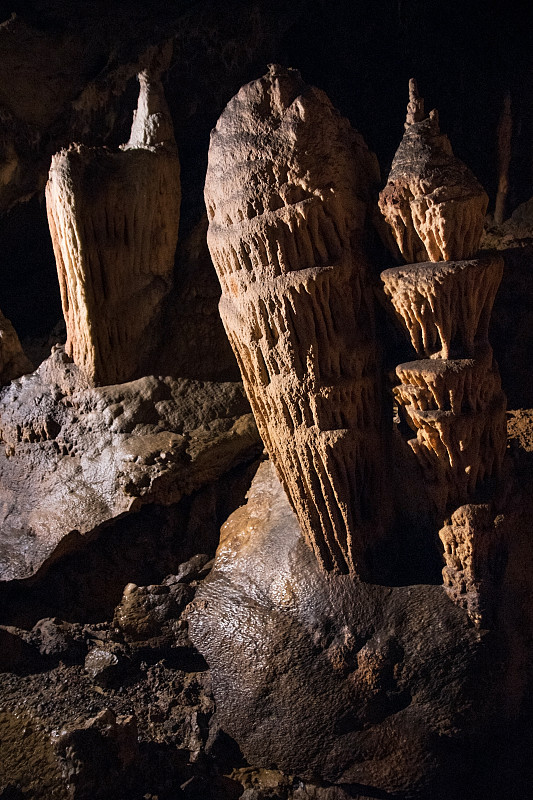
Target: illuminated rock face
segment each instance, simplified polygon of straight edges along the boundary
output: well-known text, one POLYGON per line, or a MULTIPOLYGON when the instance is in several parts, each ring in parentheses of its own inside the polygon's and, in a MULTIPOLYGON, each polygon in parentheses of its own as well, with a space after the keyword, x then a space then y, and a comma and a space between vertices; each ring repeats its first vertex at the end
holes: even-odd
POLYGON ((369 574, 369 550, 380 535, 381 457, 381 413, 375 349, 372 298, 366 279, 366 264, 361 247, 369 185, 377 177, 375 161, 359 136, 338 113, 321 91, 304 85, 297 71, 272 66, 268 75, 242 88, 225 109, 212 134, 205 194, 209 218, 208 246, 222 286, 220 313, 238 361, 258 427, 307 538, 323 568, 369 574))
POLYGON ((484 255, 478 258, 464 261, 412 264, 386 270, 381 275, 386 293, 390 298, 398 317, 418 356, 432 358, 472 357, 478 344, 488 343, 488 329, 494 301, 503 273, 503 260, 499 255, 484 255))
POLYGON ((422 467, 430 493, 438 509, 466 501, 482 481, 500 472, 506 445, 506 404, 497 367, 488 340, 488 329, 494 298, 502 276, 503 264, 501 257, 488 255, 468 261, 414 264, 387 270, 382 274, 385 292, 390 297, 398 318, 418 355, 427 358, 399 365, 396 370, 400 383, 394 390, 395 397, 408 424, 416 433, 416 438, 408 441, 422 467))
POLYGON ((392 231, 401 252, 407 262, 441 261, 468 259, 479 250, 488 198, 482 187, 466 165, 454 156, 448 137, 440 132, 437 113, 433 111, 426 118, 423 100, 418 95, 416 83, 413 79, 410 83, 410 99, 403 138, 393 161, 387 185, 380 194, 379 206, 392 231))
POLYGON ((416 439, 410 439, 409 444, 418 458, 437 506, 443 509, 450 504, 463 502, 474 494, 476 487, 487 478, 500 472, 506 445, 506 402, 501 387, 499 374, 491 353, 489 347, 480 359, 422 360, 399 365, 396 370, 401 382, 393 391, 410 427, 416 432, 416 439))
POLYGON ((137 374, 141 360, 149 345, 150 327, 171 284, 178 230, 181 192, 179 162, 170 118, 160 83, 141 72, 139 99, 129 141, 116 152, 74 144, 53 156, 46 192, 48 217, 54 248, 67 330, 67 352, 95 385, 126 382, 137 374))

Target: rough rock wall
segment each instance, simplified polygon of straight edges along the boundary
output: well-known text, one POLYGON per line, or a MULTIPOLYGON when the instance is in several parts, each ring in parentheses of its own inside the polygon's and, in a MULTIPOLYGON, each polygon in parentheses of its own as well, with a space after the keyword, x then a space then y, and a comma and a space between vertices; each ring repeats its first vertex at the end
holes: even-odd
POLYGON ((32 371, 33 367, 22 348, 17 334, 10 321, 0 311, 0 385, 4 385, 26 373, 32 371))
POLYGON ((376 175, 375 163, 360 136, 339 116, 323 93, 304 84, 297 71, 271 66, 269 74, 242 88, 223 113, 212 134, 205 191, 209 220, 208 245, 222 286, 221 315, 235 353, 260 431, 309 541, 322 567, 365 574, 370 568, 369 552, 380 535, 379 505, 382 491, 381 412, 372 302, 362 245, 369 188, 376 175))

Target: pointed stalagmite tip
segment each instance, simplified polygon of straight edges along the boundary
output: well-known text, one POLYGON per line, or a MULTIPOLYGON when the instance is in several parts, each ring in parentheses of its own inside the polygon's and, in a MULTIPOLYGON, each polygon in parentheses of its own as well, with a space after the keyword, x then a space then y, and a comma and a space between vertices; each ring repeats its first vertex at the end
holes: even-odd
POLYGON ((171 150, 176 148, 172 121, 160 79, 149 70, 145 69, 138 73, 139 89, 138 105, 133 117, 130 139, 123 149, 165 147, 171 150))
POLYGON ((407 106, 407 112, 405 126, 406 127, 414 123, 419 122, 425 119, 424 101, 419 94, 416 79, 412 78, 409 81, 409 102, 407 106))
POLYGON ((269 63, 268 66, 268 73, 271 78, 280 78, 291 77, 301 79, 301 76, 299 70, 292 68, 283 66, 279 64, 275 63, 269 63))

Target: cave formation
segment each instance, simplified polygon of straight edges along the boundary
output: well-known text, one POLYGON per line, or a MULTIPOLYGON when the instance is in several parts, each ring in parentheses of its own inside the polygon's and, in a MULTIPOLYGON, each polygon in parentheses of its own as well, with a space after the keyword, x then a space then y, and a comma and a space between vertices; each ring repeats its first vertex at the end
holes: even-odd
POLYGON ((0 90, 0 236, 5 252, 0 302, 0 798, 129 798, 344 800, 526 796, 530 782, 533 598, 531 312, 531 76, 523 22, 502 6, 489 18, 467 4, 445 17, 421 3, 384 3, 372 9, 342 1, 300 0, 288 7, 274 0, 156 4, 90 2, 75 11, 62 1, 16 3, 0 16, 0 62, 11 83, 0 90), (426 114, 422 92, 441 108, 426 114), (480 54, 492 53, 479 81, 480 54))

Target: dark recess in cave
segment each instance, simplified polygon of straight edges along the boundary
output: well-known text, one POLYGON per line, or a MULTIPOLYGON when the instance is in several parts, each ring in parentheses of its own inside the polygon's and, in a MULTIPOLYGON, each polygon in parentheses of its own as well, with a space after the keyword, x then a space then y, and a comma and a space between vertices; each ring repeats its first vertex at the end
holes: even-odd
MULTIPOLYGON (((305 80, 325 90, 335 104, 363 134, 370 148, 376 152, 385 176, 403 128, 408 78, 416 76, 429 108, 438 106, 443 130, 450 136, 456 154, 468 163, 488 191, 493 207, 497 182, 496 157, 496 128, 506 90, 511 92, 514 125, 508 211, 530 197, 533 166, 533 111, 530 100, 533 90, 533 66, 529 36, 531 12, 518 4, 466 2, 458 4, 427 3, 420 0, 381 0, 372 4, 345 0, 301 0, 289 8, 277 1, 257 0, 252 4, 234 0, 219 10, 214 2, 143 3, 126 0, 111 5, 95 0, 80 4, 56 0, 3 3, 0 16, 5 21, 12 11, 43 36, 78 36, 85 80, 104 82, 118 63, 134 60, 147 44, 175 36, 177 45, 165 85, 180 150, 183 192, 181 238, 196 224, 203 210, 202 194, 210 132, 224 105, 241 85, 263 73, 268 60, 299 68, 305 80), (201 22, 214 16, 216 31, 201 22), (278 24, 282 17, 290 22, 289 27, 278 24)), ((0 307, 13 322, 21 337, 44 335, 59 320, 59 295, 41 191, 35 186, 39 198, 0 217, 0 239, 3 256, 0 271, 0 307)), ((57 109, 55 119, 43 133, 38 154, 40 181, 44 179, 51 154, 72 139, 115 146, 124 138, 135 102, 135 81, 130 81, 110 129, 102 118, 89 132, 77 130, 67 105, 57 109)), ((16 117, 17 96, 9 98, 16 117)), ((82 86, 73 86, 73 101, 82 86)))

